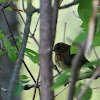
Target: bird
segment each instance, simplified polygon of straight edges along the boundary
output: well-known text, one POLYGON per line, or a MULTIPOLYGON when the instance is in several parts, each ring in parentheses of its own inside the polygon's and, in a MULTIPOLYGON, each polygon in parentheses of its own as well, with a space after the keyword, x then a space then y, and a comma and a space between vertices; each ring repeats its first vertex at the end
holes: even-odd
MULTIPOLYGON (((71 66, 73 59, 74 58, 76 54, 71 54, 70 51, 71 45, 66 44, 62 42, 58 42, 60 43, 55 44, 53 51, 55 52, 55 60, 56 66, 62 69, 62 70, 66 70, 67 68, 71 68, 71 66)), ((80 66, 81 66, 88 62, 88 61, 85 57, 85 55, 82 59, 81 63, 80 61, 80 66)), ((88 67, 93 70, 95 68, 92 67, 88 67)))

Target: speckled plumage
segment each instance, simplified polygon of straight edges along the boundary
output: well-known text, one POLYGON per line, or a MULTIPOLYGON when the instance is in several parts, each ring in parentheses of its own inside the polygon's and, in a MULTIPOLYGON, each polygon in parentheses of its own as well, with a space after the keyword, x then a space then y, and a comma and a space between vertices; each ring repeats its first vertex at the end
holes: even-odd
MULTIPOLYGON (((55 53, 55 62, 57 66, 64 70, 67 68, 70 68, 72 63, 73 57, 74 59, 75 54, 70 54, 70 48, 71 46, 61 42, 59 43, 58 43, 54 46, 54 50, 53 50, 55 53)), ((80 65, 82 65, 86 63, 87 62, 89 61, 84 57, 80 63, 80 65)))

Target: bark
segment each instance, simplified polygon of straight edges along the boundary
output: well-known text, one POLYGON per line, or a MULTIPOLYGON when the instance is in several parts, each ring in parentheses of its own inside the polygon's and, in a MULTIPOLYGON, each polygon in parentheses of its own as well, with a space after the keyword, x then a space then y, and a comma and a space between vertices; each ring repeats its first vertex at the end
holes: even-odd
POLYGON ((42 83, 41 84, 41 100, 54 100, 54 95, 53 91, 50 90, 50 88, 53 82, 52 67, 52 26, 51 28, 52 24, 52 17, 51 4, 51 0, 40 0, 40 67, 41 79, 42 83))

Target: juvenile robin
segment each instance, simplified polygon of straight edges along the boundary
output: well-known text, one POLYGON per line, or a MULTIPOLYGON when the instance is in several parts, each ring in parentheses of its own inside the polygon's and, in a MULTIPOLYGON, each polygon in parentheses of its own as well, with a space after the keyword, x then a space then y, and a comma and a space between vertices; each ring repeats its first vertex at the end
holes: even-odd
MULTIPOLYGON (((55 53, 55 60, 56 66, 60 67, 62 70, 66 70, 66 69, 71 67, 72 61, 74 57, 76 54, 71 54, 70 51, 71 46, 67 44, 60 42, 61 43, 57 43, 54 47, 54 50, 53 50, 55 53)), ((85 57, 85 55, 80 63, 80 67, 81 66, 84 64, 88 62, 88 61, 85 57)), ((88 67, 93 70, 95 68, 92 67, 88 67)))

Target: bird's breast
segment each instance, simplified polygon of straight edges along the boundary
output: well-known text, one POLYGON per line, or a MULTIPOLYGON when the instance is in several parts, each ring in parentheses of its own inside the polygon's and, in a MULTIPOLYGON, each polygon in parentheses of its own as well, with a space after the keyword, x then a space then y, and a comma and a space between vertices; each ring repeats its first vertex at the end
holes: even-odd
POLYGON ((64 70, 67 68, 69 68, 69 59, 67 59, 67 56, 63 55, 55 55, 55 62, 57 66, 64 70))

